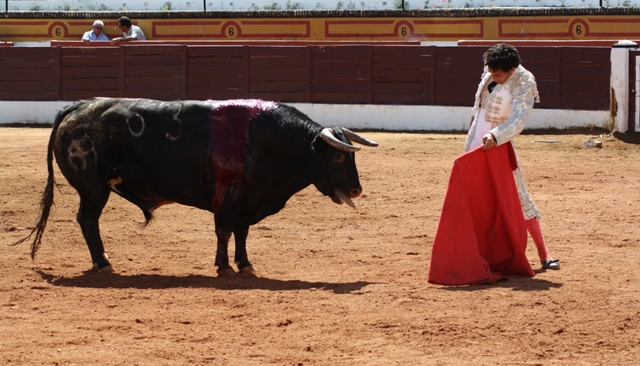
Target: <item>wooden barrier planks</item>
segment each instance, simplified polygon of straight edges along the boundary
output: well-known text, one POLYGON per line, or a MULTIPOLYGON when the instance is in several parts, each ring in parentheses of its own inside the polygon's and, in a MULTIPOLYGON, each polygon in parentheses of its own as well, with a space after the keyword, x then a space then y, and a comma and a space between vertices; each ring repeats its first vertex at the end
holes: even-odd
MULTIPOLYGON (((164 100, 191 99, 231 99, 256 98, 285 102, 359 104, 382 104, 472 106, 476 89, 482 73, 482 55, 487 48, 483 46, 446 47, 406 45, 190 45, 129 44, 109 47, 5 47, 0 55, 0 100, 74 100, 95 97, 134 97, 164 100)), ((604 110, 609 109, 609 83, 610 65, 608 48, 550 47, 523 47, 519 48, 523 65, 535 74, 541 99, 536 108, 604 110)))

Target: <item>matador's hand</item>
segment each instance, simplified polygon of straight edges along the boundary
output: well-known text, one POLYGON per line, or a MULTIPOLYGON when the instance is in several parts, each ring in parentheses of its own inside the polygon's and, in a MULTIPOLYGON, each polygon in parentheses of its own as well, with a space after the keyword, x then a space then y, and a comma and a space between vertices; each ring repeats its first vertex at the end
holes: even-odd
POLYGON ((496 142, 494 137, 491 133, 487 133, 484 137, 483 135, 483 141, 484 149, 485 151, 490 149, 496 146, 496 142))

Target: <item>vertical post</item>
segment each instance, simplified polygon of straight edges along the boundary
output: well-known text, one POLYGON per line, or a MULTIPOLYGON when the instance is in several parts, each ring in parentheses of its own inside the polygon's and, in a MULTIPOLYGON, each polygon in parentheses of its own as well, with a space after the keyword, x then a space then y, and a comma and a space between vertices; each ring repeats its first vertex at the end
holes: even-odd
POLYGON ((250 47, 247 43, 244 46, 244 55, 245 77, 245 91, 244 98, 249 100, 250 96, 250 90, 251 80, 250 76, 251 71, 250 64, 250 47))
POLYGON ((315 46, 308 45, 306 46, 307 50, 307 77, 306 94, 306 98, 305 103, 311 103, 312 99, 312 94, 311 92, 312 88, 313 70, 313 66, 312 62, 313 58, 312 49, 315 46))
POLYGON ((366 64, 366 68, 365 69, 367 73, 366 75, 367 83, 367 104, 374 104, 373 85, 373 54, 374 50, 372 45, 368 45, 367 48, 368 48, 366 64))
POLYGON ((555 56, 556 58, 555 63, 556 67, 555 80, 555 102, 551 105, 555 108, 563 109, 566 107, 563 105, 562 92, 562 58, 563 48, 559 47, 555 49, 555 56))
POLYGON ((57 91, 56 100, 63 100, 62 89, 63 91, 62 82, 63 82, 62 77, 62 54, 61 47, 57 45, 56 50, 56 56, 57 62, 56 60, 57 70, 57 91))
POLYGON ((189 85, 188 81, 189 75, 189 66, 188 49, 188 45, 184 44, 182 48, 183 52, 183 100, 188 100, 189 98, 189 85))
POLYGON ((640 56, 635 55, 634 66, 635 75, 634 73, 635 90, 634 88, 635 96, 633 100, 635 109, 634 112, 634 123, 630 123, 629 125, 634 125, 634 132, 640 131, 640 116, 638 112, 639 108, 640 95, 638 92, 638 88, 640 88, 640 81, 638 77, 640 74, 640 56))
POLYGON ((610 58, 611 62, 610 92, 611 102, 611 109, 610 111, 612 120, 611 133, 615 130, 619 132, 624 133, 628 131, 630 123, 629 122, 629 48, 637 48, 637 44, 631 41, 623 40, 613 45, 610 58))
POLYGON ((122 44, 118 47, 119 55, 119 96, 122 98, 126 97, 125 94, 125 79, 126 75, 125 70, 126 65, 125 62, 125 48, 122 44))
POLYGON ((430 46, 430 97, 428 103, 430 105, 436 105, 436 68, 437 67, 436 60, 436 50, 437 50, 436 46, 430 46))

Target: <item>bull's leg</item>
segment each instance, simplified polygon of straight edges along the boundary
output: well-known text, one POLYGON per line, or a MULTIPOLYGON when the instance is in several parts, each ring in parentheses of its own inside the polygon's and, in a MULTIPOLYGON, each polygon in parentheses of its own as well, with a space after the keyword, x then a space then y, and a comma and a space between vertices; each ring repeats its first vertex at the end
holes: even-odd
POLYGON ((256 277, 256 272, 251 263, 249 262, 246 247, 246 241, 248 234, 249 226, 243 225, 236 225, 233 232, 235 241, 235 262, 238 267, 240 273, 253 277, 256 277))
POLYGON ((81 194, 80 204, 77 216, 77 220, 82 230, 83 235, 88 246, 94 266, 101 271, 112 272, 113 270, 104 252, 104 248, 99 229, 99 219, 109 196, 109 191, 105 189, 101 190, 97 189, 88 194, 81 194))
POLYGON ((228 243, 232 233, 232 232, 216 215, 215 220, 215 229, 217 240, 217 248, 215 262, 215 266, 218 266, 217 272, 219 277, 234 277, 235 272, 229 263, 228 250, 228 243))

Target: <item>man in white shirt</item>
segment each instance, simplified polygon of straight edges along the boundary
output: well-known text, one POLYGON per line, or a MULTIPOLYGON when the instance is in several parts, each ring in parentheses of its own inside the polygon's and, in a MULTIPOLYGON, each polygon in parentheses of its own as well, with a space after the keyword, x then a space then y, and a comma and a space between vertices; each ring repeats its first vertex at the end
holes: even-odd
POLYGON ((89 44, 93 41, 109 41, 108 36, 102 32, 104 24, 101 20, 96 20, 93 24, 92 30, 84 33, 82 39, 85 43, 89 44))
POLYGON ((128 17, 124 16, 118 20, 119 24, 119 29, 123 32, 123 36, 112 39, 111 42, 113 44, 120 42, 124 42, 138 40, 147 40, 141 28, 137 26, 132 24, 131 20, 128 17))

